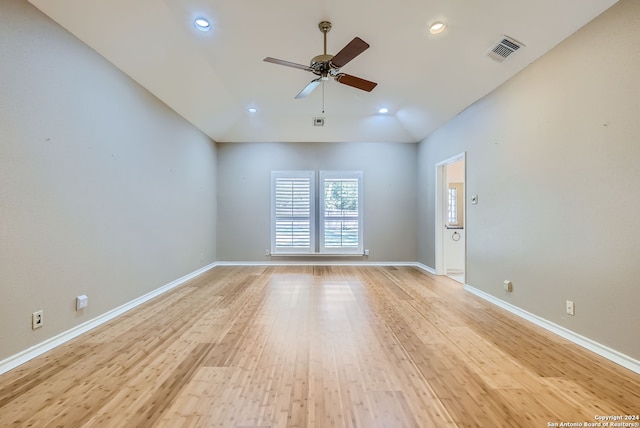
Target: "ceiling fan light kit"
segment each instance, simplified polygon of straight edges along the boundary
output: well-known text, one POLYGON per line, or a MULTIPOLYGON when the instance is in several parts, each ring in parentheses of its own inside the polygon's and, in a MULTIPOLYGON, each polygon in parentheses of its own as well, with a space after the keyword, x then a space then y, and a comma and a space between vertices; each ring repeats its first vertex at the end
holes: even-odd
POLYGON ((335 55, 327 54, 327 33, 331 30, 332 26, 331 22, 327 21, 321 21, 318 26, 324 37, 324 53, 316 56, 311 59, 309 67, 304 65, 269 57, 265 58, 264 61, 312 72, 319 77, 310 82, 304 89, 297 94, 295 98, 298 99, 306 97, 321 83, 328 80, 331 76, 340 83, 362 90, 369 92, 374 89, 377 83, 340 72, 340 69, 356 57, 369 48, 368 44, 357 36, 335 55))

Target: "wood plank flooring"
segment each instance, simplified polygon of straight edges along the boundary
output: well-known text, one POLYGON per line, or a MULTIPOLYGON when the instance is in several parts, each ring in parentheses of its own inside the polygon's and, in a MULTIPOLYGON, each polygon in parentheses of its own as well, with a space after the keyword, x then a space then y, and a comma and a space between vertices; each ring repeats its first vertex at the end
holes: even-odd
POLYGON ((640 376, 514 316, 464 291, 460 285, 449 278, 433 276, 411 267, 266 266, 262 267, 217 267, 195 279, 46 354, 0 376, 0 427, 545 427, 563 423, 594 423, 596 415, 637 415, 640 411, 640 376))

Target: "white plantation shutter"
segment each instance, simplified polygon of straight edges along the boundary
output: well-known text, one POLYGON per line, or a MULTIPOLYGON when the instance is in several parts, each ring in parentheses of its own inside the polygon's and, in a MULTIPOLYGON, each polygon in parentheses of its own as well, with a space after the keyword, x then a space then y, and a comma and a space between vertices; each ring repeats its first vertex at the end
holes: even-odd
POLYGON ((362 254, 363 250, 362 237, 362 172, 320 171, 320 252, 329 253, 362 254))
POLYGON ((316 185, 316 171, 271 171, 272 197, 271 242, 271 253, 275 255, 300 254, 314 254, 318 252, 324 254, 363 254, 363 242, 362 171, 320 171, 318 188, 316 185), (319 209, 316 209, 316 201, 319 201, 319 209))
POLYGON ((315 251, 315 199, 314 195, 315 189, 315 171, 272 171, 272 227, 271 252, 275 254, 298 253, 311 253, 315 251))

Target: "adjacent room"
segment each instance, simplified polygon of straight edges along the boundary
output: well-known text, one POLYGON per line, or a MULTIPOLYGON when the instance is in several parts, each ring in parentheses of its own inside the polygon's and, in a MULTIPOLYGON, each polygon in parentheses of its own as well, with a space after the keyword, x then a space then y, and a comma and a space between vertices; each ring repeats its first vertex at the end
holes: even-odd
POLYGON ((640 426, 640 236, 638 188, 640 181, 640 3, 636 0, 541 0, 536 2, 411 0, 389 3, 284 0, 276 4, 187 0, 85 2, 81 0, 1 0, 0 13, 0 426, 443 427, 640 426))

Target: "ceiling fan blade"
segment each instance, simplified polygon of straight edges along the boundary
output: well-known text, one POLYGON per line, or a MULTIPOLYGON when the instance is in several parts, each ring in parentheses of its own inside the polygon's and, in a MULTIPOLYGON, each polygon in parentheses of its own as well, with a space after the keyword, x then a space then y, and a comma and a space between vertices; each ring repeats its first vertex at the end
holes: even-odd
POLYGON ((341 68, 357 56, 370 47, 371 46, 358 37, 356 37, 350 42, 340 51, 331 59, 331 65, 336 68, 341 68))
POLYGON ((303 98, 307 96, 321 83, 322 80, 323 79, 319 78, 312 81, 301 91, 296 95, 295 99, 299 99, 303 98))
POLYGON ((377 85, 377 83, 373 82, 360 78, 351 75, 340 73, 334 78, 339 82, 346 85, 369 92, 373 90, 377 85))
POLYGON ((268 57, 263 60, 263 61, 267 62, 286 66, 300 69, 308 71, 313 71, 311 67, 300 64, 273 58, 272 57, 268 57))

